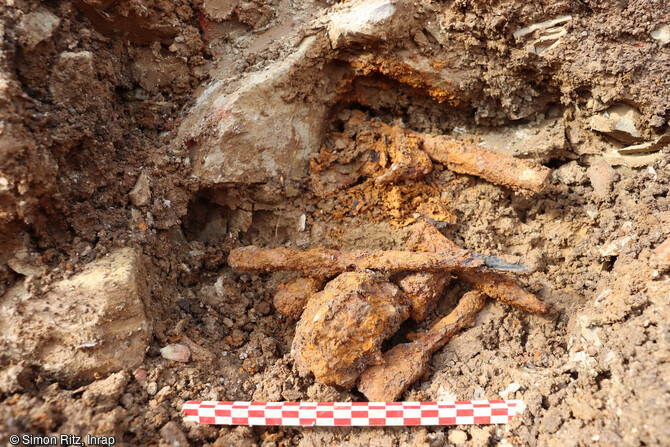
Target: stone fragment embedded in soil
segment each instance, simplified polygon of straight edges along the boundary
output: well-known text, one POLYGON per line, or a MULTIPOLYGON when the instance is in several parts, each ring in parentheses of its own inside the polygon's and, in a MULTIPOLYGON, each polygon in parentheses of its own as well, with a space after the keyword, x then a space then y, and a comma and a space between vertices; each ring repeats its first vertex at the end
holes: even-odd
POLYGON ((144 170, 139 176, 132 190, 128 194, 129 197, 133 205, 140 207, 145 206, 149 204, 151 199, 151 192, 148 174, 144 170))
POLYGON ((326 285, 325 289, 314 296, 308 303, 297 326, 291 352, 301 375, 305 376, 312 372, 319 382, 348 389, 354 385, 357 378, 368 366, 380 362, 382 342, 396 332, 400 325, 409 316, 409 304, 406 297, 395 285, 378 279, 373 273, 343 273, 326 285))
POLYGON ((92 407, 97 407, 97 411, 108 411, 114 408, 118 403, 119 398, 124 391, 130 379, 129 375, 125 370, 111 375, 105 379, 96 381, 85 387, 85 391, 82 395, 82 402, 86 405, 92 407))
POLYGON ((22 362, 35 367, 43 377, 64 382, 69 385, 78 385, 126 368, 131 369, 138 367, 144 359, 151 335, 150 322, 146 319, 143 301, 149 298, 146 277, 140 253, 130 248, 123 248, 85 266, 80 273, 50 285, 50 289, 42 294, 28 292, 21 283, 7 291, 0 299, 0 331, 3 335, 1 356, 5 361, 22 362))
POLYGON ((566 130, 563 120, 559 118, 548 118, 541 121, 512 126, 507 126, 488 131, 482 131, 476 136, 480 137, 478 144, 484 147, 509 156, 524 158, 528 158, 540 163, 545 163, 551 160, 564 157, 567 153, 567 140, 565 134, 566 130))
POLYGON ((643 141, 643 138, 635 125, 641 118, 639 113, 633 107, 622 104, 618 104, 592 117, 590 123, 592 129, 627 144, 637 143, 643 141))
POLYGON ((568 32, 565 26, 572 18, 572 16, 564 15, 519 29, 512 34, 517 42, 525 40, 532 37, 526 47, 527 51, 540 55, 557 47, 562 43, 562 38, 568 34, 568 32))
POLYGON ((161 356, 166 359, 181 362, 188 362, 191 356, 191 352, 187 346, 180 344, 170 344, 160 349, 161 356))
POLYGON ((330 16, 327 30, 331 45, 333 49, 338 49, 371 42, 375 40, 385 39, 388 31, 391 27, 388 22, 392 20, 398 11, 398 7, 394 1, 388 0, 356 0, 342 5, 341 9, 336 9, 330 16))
POLYGON ((19 33, 19 41, 26 49, 31 50, 40 43, 50 38, 59 25, 61 20, 55 15, 46 9, 42 8, 38 8, 37 10, 25 15, 16 29, 19 33))
POLYGON ((507 399, 515 393, 521 388, 521 385, 517 383, 510 383, 505 389, 500 391, 499 394, 503 399, 507 399))
POLYGON ((152 381, 148 383, 147 388, 146 390, 148 395, 152 396, 156 395, 157 391, 158 391, 158 387, 157 383, 152 381))
POLYGON ((35 253, 29 253, 27 250, 23 249, 17 251, 12 258, 7 261, 7 265, 15 272, 21 275, 28 276, 34 275, 39 277, 44 267, 39 256, 35 253))
POLYGON ((133 376, 136 381, 140 383, 142 383, 146 380, 148 376, 147 372, 145 368, 139 367, 141 368, 137 368, 133 373, 133 376))
POLYGON ((632 154, 639 154, 657 151, 670 144, 670 134, 666 133, 650 141, 645 142, 640 144, 636 144, 617 149, 618 153, 623 155, 632 154))
MULTIPOLYGON (((199 362, 211 362, 215 360, 216 356, 211 351, 192 340, 188 337, 186 335, 182 335, 181 342, 180 344, 182 344, 187 347, 190 353, 193 360, 199 362)), ((187 358, 184 355, 183 358, 187 358)))
POLYGON ((170 421, 161 428, 160 433, 162 439, 161 445, 165 445, 167 447, 185 447, 190 446, 188 442, 185 435, 176 422, 170 421))
POLYGON ((467 433, 461 430, 455 429, 451 429, 448 434, 448 438, 449 442, 455 445, 461 445, 468 441, 468 437, 467 433))
POLYGON ((603 159, 601 159, 594 163, 587 169, 587 174, 596 194, 600 199, 604 200, 610 197, 612 187, 618 176, 617 172, 603 159))
POLYGON ((670 238, 668 238, 660 245, 654 250, 654 254, 656 258, 657 262, 661 268, 666 269, 670 269, 670 238))
POLYGON ((615 239, 607 244, 603 245, 599 250, 599 254, 604 257, 609 256, 619 256, 629 243, 633 241, 633 236, 627 235, 615 239))
POLYGON ((664 24, 653 30, 650 34, 652 38, 662 43, 662 44, 666 44, 670 43, 670 25, 664 24))

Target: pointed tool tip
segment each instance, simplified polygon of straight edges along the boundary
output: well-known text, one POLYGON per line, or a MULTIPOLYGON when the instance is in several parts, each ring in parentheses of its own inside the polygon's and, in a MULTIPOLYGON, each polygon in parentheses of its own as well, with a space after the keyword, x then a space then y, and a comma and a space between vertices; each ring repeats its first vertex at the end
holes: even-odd
POLYGON ((519 273, 525 273, 529 271, 526 266, 522 264, 509 263, 499 258, 486 256, 479 254, 474 253, 472 256, 474 258, 483 260, 485 265, 490 268, 495 270, 502 271, 514 272, 519 273))

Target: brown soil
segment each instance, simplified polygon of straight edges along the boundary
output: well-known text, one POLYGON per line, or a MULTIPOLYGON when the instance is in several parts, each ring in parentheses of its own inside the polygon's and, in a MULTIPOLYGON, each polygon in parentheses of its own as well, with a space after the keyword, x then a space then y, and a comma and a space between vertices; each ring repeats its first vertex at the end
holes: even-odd
MULTIPOLYGON (((395 2, 405 8, 381 40, 346 41, 344 50, 332 49, 323 30, 332 12, 347 3, 227 0, 61 1, 8 0, 0 4, 0 307, 40 296, 121 246, 141 250, 148 289, 143 305, 153 333, 142 367, 79 383, 60 381, 29 356, 18 359, 5 350, 5 333, 0 336, 0 443, 7 444, 10 433, 115 436, 118 445, 310 446, 315 445, 450 445, 452 428, 334 429, 201 426, 183 422, 179 410, 185 400, 362 400, 360 392, 339 390, 299 375, 290 351, 297 322, 275 310, 272 296, 289 274, 237 272, 226 264, 229 250, 245 245, 294 248, 405 249, 411 223, 427 217, 439 223, 442 232, 464 249, 527 265, 533 272, 518 281, 552 307, 549 316, 537 316, 490 300, 470 326, 433 355, 429 371, 402 396, 404 400, 520 398, 528 409, 508 425, 462 427, 469 445, 667 445, 670 433, 670 281, 667 254, 654 252, 670 235, 670 150, 661 143, 649 152, 630 155, 617 149, 657 139, 670 131, 670 59, 670 12, 662 1, 499 1, 395 2), (428 177, 386 185, 358 177, 337 194, 323 194, 306 168, 300 175, 268 175, 261 181, 221 181, 195 174, 206 141, 227 117, 190 113, 215 81, 234 90, 250 75, 280 63, 312 36, 315 47, 277 90, 288 104, 304 102, 327 107, 311 160, 336 147, 352 113, 420 132, 472 139, 493 149, 552 167, 552 183, 546 191, 533 196, 450 171, 436 163, 428 177), (592 118, 614 106, 630 107, 637 135, 601 127, 592 118), (188 345, 192 355, 187 363, 165 360, 159 350, 172 342, 188 345), (519 35, 522 28, 565 16, 569 19, 519 35), (17 286, 26 288, 22 298, 7 291, 17 286)), ((433 311, 421 323, 406 322, 383 350, 416 336, 450 312, 469 285, 455 278, 433 311)), ((357 154, 340 154, 337 162, 346 167, 357 154)), ((281 115, 270 106, 266 116, 281 115)))

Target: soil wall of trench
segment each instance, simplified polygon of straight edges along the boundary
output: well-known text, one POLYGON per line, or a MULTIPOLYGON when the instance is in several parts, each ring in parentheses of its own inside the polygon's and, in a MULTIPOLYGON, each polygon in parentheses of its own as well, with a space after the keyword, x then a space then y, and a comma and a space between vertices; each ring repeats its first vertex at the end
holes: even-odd
MULTIPOLYGON (((10 434, 114 436, 118 445, 308 446, 315 445, 470 445, 665 445, 670 437, 667 416, 670 412, 670 246, 670 165, 670 11, 661 0, 469 1, 360 0, 351 2, 266 0, 129 1, 97 0, 50 2, 15 0, 0 3, 0 442, 7 443, 10 434), (298 248, 403 249, 413 225, 427 214, 440 221, 441 232, 466 249, 524 264, 532 271, 518 281, 552 307, 548 316, 535 316, 490 300, 473 324, 431 357, 430 371, 406 391, 402 400, 523 398, 527 410, 507 425, 446 428, 339 428, 215 427, 183 422, 179 410, 185 400, 362 400, 359 391, 333 388, 298 374, 290 353, 296 322, 276 311, 272 296, 287 274, 242 274, 226 265, 229 250, 245 245, 298 248), (522 193, 437 166, 426 179, 378 186, 356 174, 352 118, 385 122, 415 131, 472 140, 493 150, 551 167, 551 185, 539 194, 522 193), (330 153, 336 180, 321 182, 314 167, 330 153), (162 349, 173 343, 191 351, 186 363, 162 349)), ((398 343, 427 328, 450 311, 469 285, 454 280, 424 322, 406 322, 388 344, 398 343)))

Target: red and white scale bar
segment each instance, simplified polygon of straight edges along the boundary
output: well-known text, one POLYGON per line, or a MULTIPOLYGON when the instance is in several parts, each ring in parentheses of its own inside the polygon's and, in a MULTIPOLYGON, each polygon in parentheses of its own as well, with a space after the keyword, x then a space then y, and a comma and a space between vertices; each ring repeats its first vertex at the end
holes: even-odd
POLYGON ((521 400, 476 400, 470 401, 416 402, 246 402, 187 401, 182 408, 186 420, 205 424, 224 425, 276 426, 423 426, 489 424, 503 424, 509 422, 517 413, 521 413, 525 407, 521 400))

